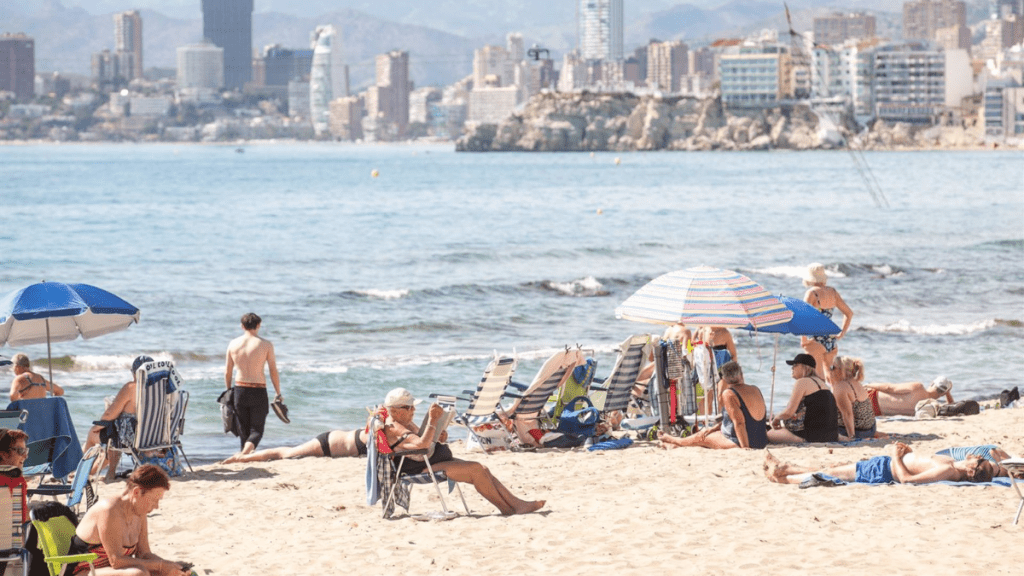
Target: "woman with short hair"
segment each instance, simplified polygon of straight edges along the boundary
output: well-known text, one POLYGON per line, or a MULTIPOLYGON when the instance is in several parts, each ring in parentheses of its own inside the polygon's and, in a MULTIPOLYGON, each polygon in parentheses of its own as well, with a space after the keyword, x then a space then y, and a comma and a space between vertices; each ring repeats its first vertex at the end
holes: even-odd
MULTIPOLYGON (((169 477, 160 467, 147 463, 135 469, 128 478, 124 492, 120 495, 103 499, 87 511, 78 526, 68 554, 95 553, 99 556, 94 562, 96 576, 190 576, 191 564, 166 560, 151 551, 148 536, 148 514, 159 508, 160 501, 170 487, 169 477)), ((72 574, 87 574, 90 569, 88 561, 69 566, 72 574)))
POLYGON ((817 375, 831 381, 830 368, 834 359, 838 353, 837 341, 845 336, 851 324, 853 313, 835 288, 827 286, 827 276, 823 265, 819 263, 810 264, 803 280, 804 286, 808 287, 803 300, 808 303, 828 318, 832 318, 834 309, 838 308, 845 318, 839 335, 824 335, 811 337, 801 336, 801 347, 816 360, 816 371, 817 375))
POLYGON ((15 378, 13 379, 9 396, 11 401, 45 398, 49 395, 61 396, 65 393, 61 387, 47 380, 42 376, 32 371, 29 357, 23 353, 17 353, 12 358, 14 368, 15 378))

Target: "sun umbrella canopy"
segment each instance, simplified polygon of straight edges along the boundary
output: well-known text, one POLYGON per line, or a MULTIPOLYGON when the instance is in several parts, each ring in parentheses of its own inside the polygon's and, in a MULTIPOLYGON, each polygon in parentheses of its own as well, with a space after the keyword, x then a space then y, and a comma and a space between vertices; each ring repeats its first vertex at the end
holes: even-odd
POLYGON ((834 322, 809 304, 800 299, 779 295, 779 299, 793 314, 792 320, 779 324, 755 328, 751 323, 744 328, 751 331, 757 330, 763 332, 781 333, 805 336, 819 336, 839 334, 842 330, 834 322))
POLYGON ((709 267, 697 267, 665 274, 649 282, 616 308, 616 318, 659 324, 673 324, 680 322, 688 326, 744 327, 751 324, 759 328, 787 322, 792 318, 792 312, 764 288, 746 276, 733 271, 709 267))
POLYGON ((74 340, 80 336, 87 339, 126 329, 130 324, 139 322, 139 309, 114 294, 88 284, 68 284, 57 282, 41 282, 10 293, 0 300, 0 344, 15 346, 74 340))

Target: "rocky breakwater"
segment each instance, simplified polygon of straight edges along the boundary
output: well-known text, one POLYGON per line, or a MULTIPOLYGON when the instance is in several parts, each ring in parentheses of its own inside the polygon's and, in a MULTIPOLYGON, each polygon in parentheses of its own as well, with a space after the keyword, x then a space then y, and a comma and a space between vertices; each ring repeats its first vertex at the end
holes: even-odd
POLYGON ((457 141, 456 149, 460 151, 620 151, 643 150, 711 150, 828 149, 841 147, 848 131, 845 127, 825 126, 807 106, 796 105, 753 111, 746 115, 726 114, 719 98, 671 97, 667 98, 626 94, 575 94, 547 93, 534 96, 520 113, 514 114, 497 125, 487 124, 478 125, 457 141))

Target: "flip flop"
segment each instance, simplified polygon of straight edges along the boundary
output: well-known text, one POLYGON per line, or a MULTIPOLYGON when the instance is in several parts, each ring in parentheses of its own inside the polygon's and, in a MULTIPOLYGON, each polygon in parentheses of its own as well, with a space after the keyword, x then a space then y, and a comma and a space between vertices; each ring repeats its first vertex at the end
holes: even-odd
POLYGON ((288 409, 281 399, 276 399, 271 405, 274 412, 281 421, 289 425, 290 421, 288 417, 288 409))

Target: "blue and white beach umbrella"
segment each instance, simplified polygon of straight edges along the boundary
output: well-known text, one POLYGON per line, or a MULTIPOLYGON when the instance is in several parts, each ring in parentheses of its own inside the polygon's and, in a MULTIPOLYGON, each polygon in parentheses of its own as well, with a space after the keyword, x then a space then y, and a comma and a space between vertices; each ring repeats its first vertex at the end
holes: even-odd
POLYGON ((709 267, 698 267, 668 273, 652 280, 623 302, 615 311, 616 318, 652 323, 669 325, 680 322, 688 326, 745 327, 749 324, 758 329, 788 322, 794 314, 764 288, 746 276, 733 271, 709 267))
MULTIPOLYGON (((122 330, 139 321, 139 309, 114 294, 88 284, 68 284, 57 282, 41 282, 9 293, 0 300, 0 345, 7 344, 13 346, 47 343, 48 359, 51 358, 50 343, 74 340, 80 336, 87 339, 122 330)), ((52 365, 49 376, 52 382, 52 365)))
POLYGON ((752 324, 748 324, 745 329, 751 331, 757 331, 806 336, 816 336, 835 335, 841 333, 841 328, 830 319, 812 306, 800 299, 779 295, 778 299, 794 314, 789 321, 775 325, 756 327, 752 324))

